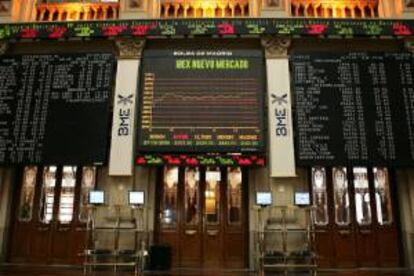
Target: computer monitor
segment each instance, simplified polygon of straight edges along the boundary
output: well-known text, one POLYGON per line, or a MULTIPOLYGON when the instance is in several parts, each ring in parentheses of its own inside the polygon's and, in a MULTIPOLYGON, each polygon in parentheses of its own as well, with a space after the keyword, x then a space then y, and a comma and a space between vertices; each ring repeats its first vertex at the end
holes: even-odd
POLYGON ((297 206, 306 206, 310 205, 310 196, 309 192, 295 192, 294 203, 297 206))
POLYGON ((144 205, 145 203, 145 195, 144 191, 129 191, 128 196, 128 201, 129 205, 144 205))
POLYGON ((89 192, 88 203, 94 205, 101 205, 105 204, 105 192, 102 190, 93 190, 89 192))
POLYGON ((260 206, 267 206, 272 205, 272 196, 271 192, 256 192, 256 204, 260 206))

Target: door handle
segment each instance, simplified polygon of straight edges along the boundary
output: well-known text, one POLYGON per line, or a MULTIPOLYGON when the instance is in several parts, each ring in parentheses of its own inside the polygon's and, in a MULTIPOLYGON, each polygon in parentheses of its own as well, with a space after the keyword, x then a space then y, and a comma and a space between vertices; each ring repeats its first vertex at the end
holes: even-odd
POLYGON ((84 227, 77 227, 76 226, 75 231, 79 232, 86 231, 86 228, 84 227))
POLYGON ((209 236, 217 236, 217 235, 219 231, 217 230, 207 230, 208 237, 209 236))
POLYGON ((185 230, 185 234, 191 236, 195 235, 197 232, 196 230, 185 230))
POLYGON ((338 231, 340 235, 350 235, 351 233, 351 231, 349 230, 340 230, 338 231))
POLYGON ((45 226, 47 227, 43 227, 39 226, 38 228, 37 226, 37 230, 40 232, 45 232, 49 230, 49 227, 45 226))
POLYGON ((58 230, 60 232, 67 232, 72 228, 68 227, 59 227, 58 230))

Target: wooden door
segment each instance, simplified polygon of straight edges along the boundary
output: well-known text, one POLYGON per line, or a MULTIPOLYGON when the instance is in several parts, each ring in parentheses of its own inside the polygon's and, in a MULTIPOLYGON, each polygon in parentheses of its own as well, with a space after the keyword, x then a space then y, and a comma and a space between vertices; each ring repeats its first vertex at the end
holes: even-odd
POLYGON ((74 224, 77 219, 74 216, 74 209, 77 204, 75 204, 76 192, 78 180, 80 176, 78 168, 73 166, 65 166, 60 169, 60 175, 57 187, 55 191, 55 201, 51 226, 51 246, 49 259, 51 263, 68 264, 73 263, 74 259, 72 248, 73 245, 80 243, 80 241, 75 240, 73 236, 74 224))
POLYGON ((399 248, 400 242, 398 232, 396 211, 397 209, 397 201, 393 200, 396 194, 396 184, 392 180, 396 178, 391 174, 387 168, 381 167, 376 167, 372 169, 373 179, 371 187, 373 202, 374 226, 378 243, 376 255, 379 266, 384 267, 397 267, 401 265, 400 246, 399 248))
POLYGON ((352 205, 353 201, 352 199, 351 186, 349 179, 349 170, 345 167, 335 167, 330 171, 331 195, 330 193, 333 212, 332 220, 333 224, 333 241, 335 245, 335 267, 348 268, 356 267, 357 262, 356 245, 355 226, 353 218, 352 205))
POLYGON ((31 235, 35 228, 35 224, 33 222, 36 218, 33 217, 33 210, 37 205, 39 190, 40 186, 35 184, 41 181, 41 173, 38 172, 38 167, 34 166, 27 166, 18 175, 18 184, 13 202, 13 219, 12 223, 13 230, 11 231, 9 257, 13 262, 27 262, 30 256, 29 253, 31 250, 31 235))
POLYGON ((13 230, 10 238, 9 261, 44 264, 52 263, 57 264, 68 264, 81 263, 78 254, 82 252, 84 245, 85 225, 80 215, 84 210, 84 204, 80 204, 81 197, 84 202, 86 197, 80 190, 86 191, 84 187, 94 188, 96 168, 92 167, 84 167, 83 172, 88 171, 92 173, 93 185, 88 186, 90 181, 85 186, 85 173, 83 174, 74 166, 66 166, 62 167, 52 166, 42 167, 30 166, 24 168, 19 183, 19 188, 14 201, 15 208, 13 230))
POLYGON ((158 239, 159 243, 171 245, 173 255, 173 266, 188 267, 201 267, 218 268, 222 267, 235 268, 242 268, 246 266, 246 258, 247 238, 246 234, 247 220, 246 208, 247 200, 244 187, 246 182, 240 168, 191 168, 167 167, 163 169, 162 180, 158 188, 161 195, 157 201, 159 202, 158 239))
POLYGON ((314 167, 312 171, 313 202, 315 207, 314 220, 316 231, 316 250, 319 256, 318 262, 321 267, 336 267, 340 268, 357 267, 382 267, 398 266, 400 261, 399 250, 399 237, 394 217, 393 200, 389 174, 387 168, 348 167, 336 167, 332 168, 314 167))
POLYGON ((377 267, 378 265, 377 253, 379 245, 377 241, 375 225, 375 217, 372 186, 372 179, 371 170, 365 167, 354 167, 349 177, 352 182, 351 188, 352 194, 352 203, 354 216, 355 234, 357 239, 356 244, 357 266, 360 267, 377 267))
POLYGON ((335 168, 331 170, 321 167, 314 167, 312 170, 312 178, 313 200, 315 211, 313 215, 316 233, 316 243, 315 248, 318 255, 318 265, 323 268, 338 267, 354 267, 356 263, 355 242, 355 238, 351 216, 349 190, 349 185, 347 179, 347 172, 346 168, 335 168))
POLYGON ((48 167, 28 167, 24 168, 24 172, 22 178, 22 186, 19 194, 16 195, 16 209, 14 229, 18 229, 23 226, 30 230, 26 233, 30 238, 22 249, 19 235, 14 235, 14 230, 11 234, 12 245, 11 252, 11 262, 18 262, 41 263, 49 263, 51 248, 51 237, 54 227, 52 218, 53 216, 57 187, 57 179, 59 178, 60 172, 56 166, 48 167), (36 178, 37 182, 33 182, 31 175, 36 171, 38 176, 36 178), (30 188, 34 186, 34 191, 30 188))
POLYGON ((180 266, 189 267, 198 267, 202 265, 203 231, 203 222, 202 209, 205 196, 203 192, 205 189, 205 183, 200 181, 205 175, 204 171, 202 176, 199 168, 186 168, 183 170, 184 176, 183 191, 181 201, 184 204, 180 204, 180 212, 182 220, 179 223, 183 230, 179 232, 178 242, 182 244, 179 250, 180 258, 179 262, 180 266))
POLYGON ((224 256, 224 260, 226 268, 245 268, 247 263, 248 253, 247 255, 248 242, 247 229, 248 221, 247 216, 248 188, 247 190, 248 177, 247 170, 240 171, 240 168, 228 168, 226 171, 226 181, 224 201, 225 210, 223 219, 224 231, 223 244, 222 242, 224 256))

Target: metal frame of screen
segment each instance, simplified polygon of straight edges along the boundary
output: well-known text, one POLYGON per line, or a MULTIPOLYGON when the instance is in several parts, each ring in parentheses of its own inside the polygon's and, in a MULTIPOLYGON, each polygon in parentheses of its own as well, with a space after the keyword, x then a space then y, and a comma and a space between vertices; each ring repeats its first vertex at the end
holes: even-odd
MULTIPOLYGON (((253 147, 244 147, 240 145, 232 146, 215 145, 205 146, 193 145, 189 146, 181 145, 169 145, 165 146, 153 145, 143 145, 143 122, 142 120, 145 97, 145 73, 150 73, 147 68, 148 64, 152 64, 152 60, 156 58, 151 57, 151 49, 144 51, 144 56, 140 70, 140 84, 139 109, 138 111, 140 120, 138 124, 137 145, 136 150, 139 152, 180 153, 188 153, 192 152, 199 153, 208 153, 212 152, 225 153, 241 152, 248 153, 259 153, 264 151, 265 147, 265 136, 264 121, 266 78, 265 58, 262 49, 257 49, 249 50, 237 49, 238 53, 231 57, 241 58, 245 58, 252 62, 258 62, 256 66, 260 69, 256 74, 255 78, 258 83, 258 88, 259 90, 256 95, 259 109, 257 112, 259 136, 258 145, 253 147), (240 52, 247 53, 244 57, 240 52), (249 57, 249 52, 254 54, 249 57)), ((171 55, 167 57, 172 63, 178 58, 171 55)), ((176 49, 168 51, 171 53, 176 49)), ((165 62, 166 58, 161 59, 165 62)), ((199 133, 192 133, 195 135, 199 133)))

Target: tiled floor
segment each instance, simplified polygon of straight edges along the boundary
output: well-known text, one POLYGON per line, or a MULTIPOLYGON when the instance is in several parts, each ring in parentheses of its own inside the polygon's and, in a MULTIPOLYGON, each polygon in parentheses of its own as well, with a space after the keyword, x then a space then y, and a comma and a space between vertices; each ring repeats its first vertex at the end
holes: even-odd
MULTIPOLYGON (((60 266, 0 266, 0 275, 15 276, 72 276, 83 275, 83 271, 81 267, 60 266)), ((258 275, 258 273, 249 271, 207 270, 201 270, 183 269, 181 270, 175 270, 167 272, 146 272, 142 275, 155 276, 176 276, 180 275, 197 276, 249 276, 258 275)), ((345 276, 414 276, 414 271, 402 270, 385 270, 377 271, 371 270, 359 269, 357 270, 348 270, 346 271, 342 270, 318 271, 317 275, 326 276, 332 275, 345 276)), ((101 270, 101 269, 87 275, 100 276, 110 275, 125 276, 130 276, 134 275, 134 271, 123 271, 115 273, 110 269, 101 270)), ((301 275, 311 275, 308 273, 291 272, 287 275, 303 276, 301 275)), ((283 273, 266 273, 265 276, 284 275, 283 273)))

